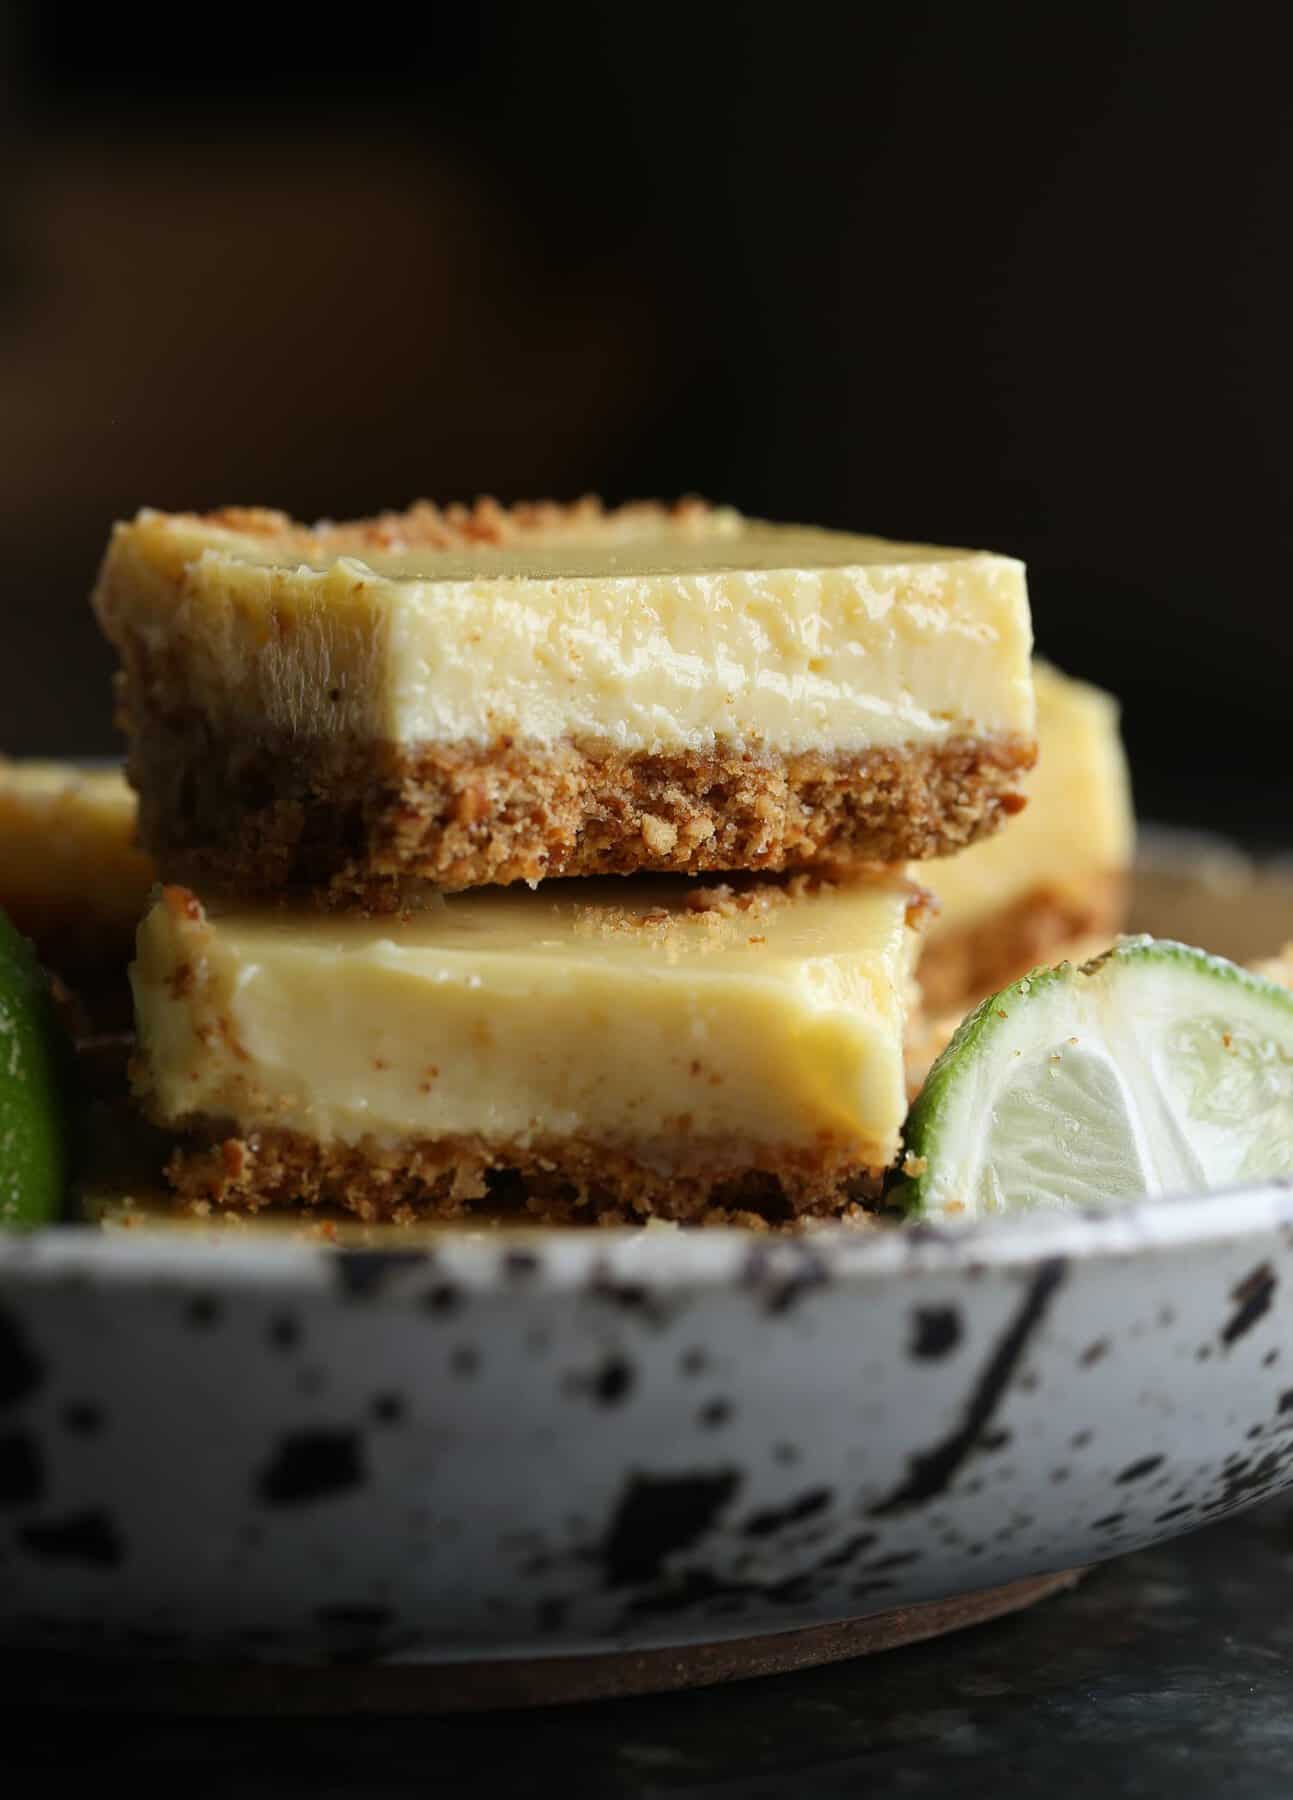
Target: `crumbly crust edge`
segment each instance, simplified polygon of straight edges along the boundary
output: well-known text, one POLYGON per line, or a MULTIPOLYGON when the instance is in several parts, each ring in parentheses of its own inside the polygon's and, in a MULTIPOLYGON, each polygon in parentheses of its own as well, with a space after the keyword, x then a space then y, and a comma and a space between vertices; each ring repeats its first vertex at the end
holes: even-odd
POLYGON ((1068 945, 1107 935, 1111 941, 1124 926, 1129 902, 1130 878, 1128 871, 1106 871, 1092 877, 1081 890, 1040 883, 1012 903, 961 929, 941 933, 935 928, 923 945, 916 975, 927 1016, 967 1011, 984 997, 1061 954, 1068 945))
POLYGON ((309 895, 327 905, 389 912, 400 905, 408 883, 423 880, 447 891, 553 877, 656 872, 702 874, 740 870, 841 869, 948 855, 991 833, 1024 803, 1019 779, 1035 760, 1036 744, 1019 736, 960 737, 938 744, 842 753, 758 754, 721 746, 708 753, 628 753, 599 744, 526 745, 505 738, 485 747, 219 734, 200 717, 163 717, 127 692, 123 709, 133 738, 128 772, 140 795, 140 838, 167 880, 240 896, 309 895))
POLYGON ((325 1143, 279 1128, 243 1133, 221 1121, 197 1119, 166 1162, 166 1179, 189 1210, 202 1212, 214 1206, 252 1213, 271 1207, 337 1206, 367 1222, 468 1218, 475 1209, 494 1214, 505 1203, 535 1223, 619 1225, 655 1218, 689 1224, 783 1225, 804 1218, 849 1214, 879 1198, 885 1172, 837 1149, 747 1146, 740 1150, 692 1144, 685 1165, 666 1170, 625 1149, 575 1138, 524 1145, 460 1136, 406 1141, 396 1145, 325 1143))

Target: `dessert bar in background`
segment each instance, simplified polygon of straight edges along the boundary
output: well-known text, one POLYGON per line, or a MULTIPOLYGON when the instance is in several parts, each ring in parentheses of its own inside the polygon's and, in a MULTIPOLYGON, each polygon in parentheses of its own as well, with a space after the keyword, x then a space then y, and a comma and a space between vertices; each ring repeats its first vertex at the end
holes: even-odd
POLYGON ((116 528, 98 580, 94 607, 122 662, 119 698, 144 843, 166 879, 236 895, 310 895, 336 905, 395 910, 414 879, 448 890, 564 875, 790 869, 943 856, 995 831, 1020 805, 1020 779, 1036 756, 1029 614, 1023 565, 1007 557, 755 522, 696 502, 605 511, 594 502, 501 509, 487 501, 470 510, 418 506, 401 515, 308 529, 275 512, 236 508, 205 516, 147 512, 116 528))
POLYGON ((126 971, 134 949, 136 927, 156 875, 150 858, 135 846, 136 799, 117 768, 81 768, 73 763, 0 758, 0 909, 35 946, 39 959, 77 995, 80 1028, 121 1031, 131 1024, 131 1003, 126 971))
POLYGON ((939 901, 919 968, 924 1004, 931 1015, 961 1012, 1031 968, 1063 959, 1079 960, 1106 947, 1124 926, 1135 841, 1129 773, 1119 731, 1117 702, 1105 692, 1038 662, 1035 666, 1039 760, 1027 783, 1028 805, 1007 830, 957 856, 922 865, 920 879, 939 901))
POLYGON ((129 960, 142 907, 155 876, 151 859, 135 846, 136 799, 118 770, 82 768, 70 763, 0 758, 0 905, 17 928, 34 941, 43 961, 70 979, 111 969, 121 972, 129 960))

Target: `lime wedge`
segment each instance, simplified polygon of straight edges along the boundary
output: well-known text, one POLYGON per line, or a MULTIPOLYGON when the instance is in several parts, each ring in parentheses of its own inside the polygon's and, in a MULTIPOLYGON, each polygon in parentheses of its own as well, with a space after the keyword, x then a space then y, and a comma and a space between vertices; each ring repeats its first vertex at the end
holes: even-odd
POLYGON ((907 1121, 905 1172, 895 1198, 909 1211, 929 1217, 972 1217, 1032 1210, 1112 1209, 1143 1197, 1213 1189, 1293 1171, 1293 992, 1213 955, 1173 942, 1141 937, 1126 939, 1090 964, 1038 970, 985 1001, 966 1019, 932 1069, 907 1121))
POLYGON ((0 1228, 41 1224, 59 1218, 63 1211, 70 1175, 69 1058, 65 1032, 55 1010, 47 978, 28 943, 0 911, 0 1228))

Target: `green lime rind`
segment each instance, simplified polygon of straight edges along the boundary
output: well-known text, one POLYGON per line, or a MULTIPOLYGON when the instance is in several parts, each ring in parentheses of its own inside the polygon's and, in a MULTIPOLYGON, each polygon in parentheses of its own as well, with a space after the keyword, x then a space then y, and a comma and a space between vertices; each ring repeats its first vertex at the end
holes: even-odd
POLYGON ((932 1069, 906 1123, 904 1170, 890 1198, 911 1216, 970 1216, 1043 1207, 1116 1205, 1153 1193, 1194 1190, 1293 1171, 1293 992, 1215 955, 1168 939, 1126 938, 1091 963, 1037 970, 990 997, 966 1018, 932 1069))
POLYGON ((1072 964, 1062 963, 1054 968, 1039 968, 987 998, 965 1017, 930 1069, 916 1101, 909 1110, 904 1129, 903 1168, 918 1167, 918 1172, 903 1178, 890 1192, 890 1202, 912 1215, 925 1211, 929 1195, 940 1175, 938 1149, 944 1121, 955 1098, 967 1061, 973 1058, 1001 1031, 1003 1011, 1008 1016, 1014 1005, 1026 999, 1038 984, 1064 982, 1072 971, 1072 964))
POLYGON ((18 933, 4 913, 0 911, 0 1228, 27 1229, 57 1221, 66 1215, 72 1170, 71 1052, 66 1032, 58 1015, 47 976, 28 941, 18 933))

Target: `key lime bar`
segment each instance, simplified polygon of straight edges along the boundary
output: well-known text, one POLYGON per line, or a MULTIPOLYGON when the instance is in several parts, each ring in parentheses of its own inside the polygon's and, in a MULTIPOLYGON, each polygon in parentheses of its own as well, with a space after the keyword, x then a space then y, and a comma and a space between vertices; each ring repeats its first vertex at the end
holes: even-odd
POLYGON ((0 907, 22 933, 32 939, 43 962, 70 977, 124 975, 138 921, 155 877, 151 862, 134 844, 136 799, 118 770, 79 768, 76 764, 0 758, 0 907))
POLYGON ((788 868, 940 856, 989 833, 1019 804, 1019 777, 1035 758, 1029 615, 1023 565, 1007 557, 755 522, 699 502, 604 511, 596 502, 503 509, 484 501, 471 510, 416 506, 406 514, 309 529, 276 512, 233 509, 201 517, 147 511, 115 529, 94 596, 98 617, 121 656, 120 704, 141 804, 141 836, 167 877, 241 896, 308 890, 339 904, 395 909, 409 877, 449 890, 560 875, 788 868))
POLYGON ((930 1015, 963 1013, 972 1004, 1037 965, 1067 957, 1078 961, 1107 947, 1124 923, 1134 832, 1129 776, 1119 734, 1117 702, 1107 694, 1039 662, 1035 668, 1039 761, 1027 784, 1028 806, 1001 834, 953 858, 924 865, 919 879, 935 893, 941 907, 930 928, 919 976, 925 1005, 930 1015))
POLYGON ((167 1171, 174 1186, 201 1210, 212 1203, 254 1210, 276 1203, 334 1203, 367 1219, 457 1215, 479 1203, 517 1202, 542 1219, 782 1220, 872 1197, 896 1153, 905 1109, 902 1041, 924 897, 898 876, 880 875, 831 886, 802 875, 775 882, 700 884, 677 878, 551 884, 536 893, 496 888, 442 898, 418 913, 383 916, 206 910, 188 889, 164 888, 140 928, 134 983, 138 1037, 135 1089, 151 1119, 180 1139, 167 1171))

